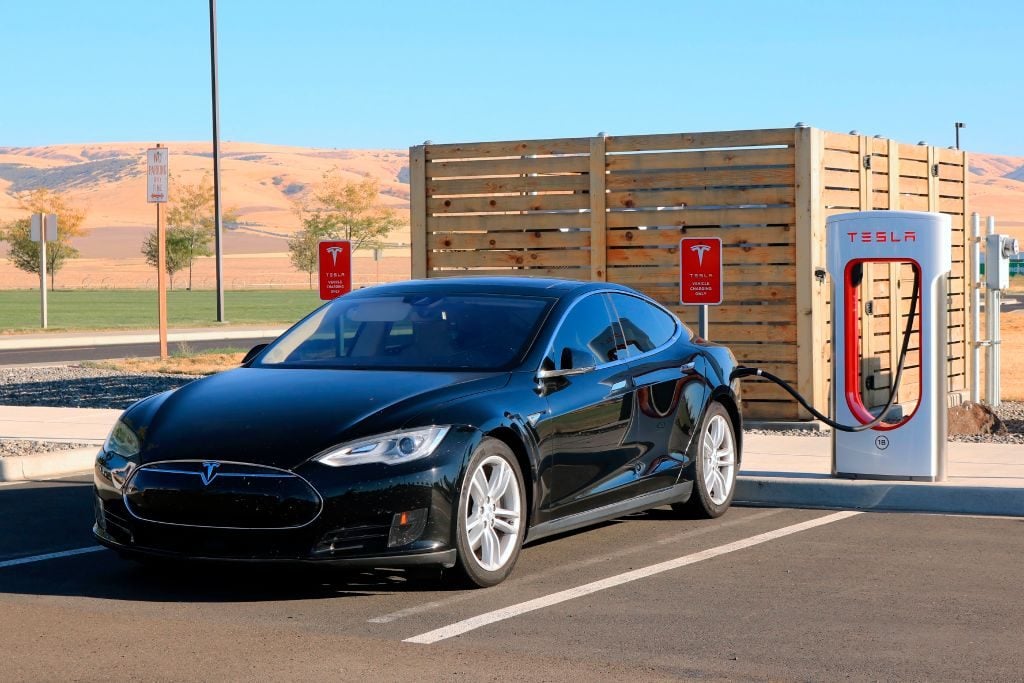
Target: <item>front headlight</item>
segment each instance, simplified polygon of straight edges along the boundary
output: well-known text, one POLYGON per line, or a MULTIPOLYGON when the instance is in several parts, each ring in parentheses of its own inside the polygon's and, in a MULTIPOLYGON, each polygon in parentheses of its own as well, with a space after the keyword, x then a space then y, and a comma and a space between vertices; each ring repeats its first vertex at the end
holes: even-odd
POLYGON ((140 450, 140 442, 138 437, 133 430, 129 427, 119 418, 103 446, 105 452, 115 454, 125 458, 130 458, 139 454, 140 450))
POLYGON ((121 491, 125 483, 137 465, 132 459, 140 453, 140 440, 133 430, 119 418, 105 442, 96 462, 99 474, 111 484, 115 490, 121 491))
POLYGON ((424 428, 387 433, 334 447, 314 457, 314 460, 333 467, 379 462, 387 464, 398 464, 426 457, 432 454, 449 430, 450 426, 432 426, 424 428))

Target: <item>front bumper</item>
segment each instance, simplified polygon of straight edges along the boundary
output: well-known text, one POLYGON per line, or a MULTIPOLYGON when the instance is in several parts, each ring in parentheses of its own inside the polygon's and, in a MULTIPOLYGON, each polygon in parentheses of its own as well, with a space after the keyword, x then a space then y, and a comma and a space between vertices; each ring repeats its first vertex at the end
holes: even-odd
MULTIPOLYGON (((191 485, 180 488, 180 517, 176 517, 175 502, 179 490, 158 478, 145 490, 132 489, 133 477, 116 487, 101 456, 95 468, 95 525, 92 531, 98 542, 127 556, 246 562, 305 562, 364 567, 394 567, 414 565, 454 565, 455 559, 453 536, 457 488, 467 456, 476 441, 475 434, 468 432, 449 436, 432 457, 402 465, 363 465, 335 468, 309 462, 293 470, 313 487, 322 502, 316 516, 304 523, 267 524, 266 515, 252 517, 259 525, 205 523, 201 511, 208 510, 212 518, 226 519, 224 510, 207 503, 218 498, 216 505, 255 508, 273 498, 279 479, 272 478, 247 480, 243 475, 225 475, 200 485, 186 471, 175 473, 191 485), (159 509, 147 504, 146 496, 162 505, 159 509)), ((172 469, 189 470, 194 461, 179 461, 190 465, 172 469)))
POLYGON ((182 560, 204 562, 251 564, 304 564, 359 568, 396 568, 439 565, 450 569, 456 562, 456 551, 451 549, 423 552, 392 553, 373 556, 327 557, 270 557, 259 555, 248 557, 239 557, 220 554, 204 554, 173 552, 157 548, 120 543, 95 524, 92 529, 94 537, 101 545, 116 551, 124 557, 143 560, 148 559, 182 560))

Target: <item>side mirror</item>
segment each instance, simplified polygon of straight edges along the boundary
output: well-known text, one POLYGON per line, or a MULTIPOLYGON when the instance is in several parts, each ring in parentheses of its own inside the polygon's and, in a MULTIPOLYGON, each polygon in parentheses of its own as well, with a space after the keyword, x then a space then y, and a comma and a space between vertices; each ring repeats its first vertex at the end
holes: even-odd
POLYGON ((260 352, 268 346, 268 343, 262 343, 253 347, 247 352, 242 361, 240 365, 244 366, 251 362, 260 352))
POLYGON ((561 369, 555 369, 553 360, 549 357, 544 360, 537 374, 538 380, 545 380, 584 374, 595 369, 594 360, 592 355, 570 347, 566 347, 561 350, 560 359, 561 369))

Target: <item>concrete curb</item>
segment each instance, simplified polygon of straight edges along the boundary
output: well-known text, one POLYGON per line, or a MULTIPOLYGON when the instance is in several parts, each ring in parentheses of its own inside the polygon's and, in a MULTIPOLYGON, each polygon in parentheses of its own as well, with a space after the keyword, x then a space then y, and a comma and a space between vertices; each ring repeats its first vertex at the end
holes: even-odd
POLYGON ((907 512, 1024 517, 1024 496, 1019 488, 1006 488, 923 483, 834 479, 815 475, 797 476, 738 476, 734 503, 753 506, 907 512))
POLYGON ((98 451, 98 447, 91 447, 19 456, 0 458, 0 482, 27 481, 73 474, 91 470, 98 451))
MULTIPOLYGON (((130 344, 155 343, 159 341, 158 333, 102 334, 89 335, 85 333, 80 336, 56 336, 45 338, 34 336, 24 338, 16 336, 0 340, 0 351, 13 350, 54 348, 69 348, 87 346, 110 346, 130 344)), ((276 338, 284 332, 286 328, 254 329, 193 332, 168 332, 168 343, 198 341, 208 341, 242 339, 276 338)))

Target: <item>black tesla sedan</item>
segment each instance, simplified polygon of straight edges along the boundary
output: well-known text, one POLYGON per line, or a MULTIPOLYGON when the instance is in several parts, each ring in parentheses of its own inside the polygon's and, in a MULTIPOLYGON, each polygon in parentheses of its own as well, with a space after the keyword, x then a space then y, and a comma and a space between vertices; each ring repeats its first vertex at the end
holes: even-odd
POLYGON ((741 415, 735 387, 728 383, 735 361, 728 349, 699 340, 670 312, 634 290, 612 284, 529 278, 450 279, 396 283, 360 290, 322 306, 268 346, 253 349, 242 366, 142 400, 123 412, 95 462, 96 539, 128 557, 323 562, 382 568, 436 564, 453 570, 471 585, 492 586, 508 576, 524 542, 668 503, 683 514, 717 518, 729 507, 740 462, 741 415))

